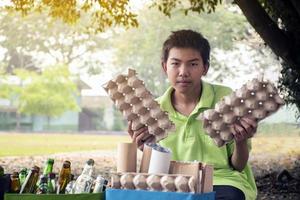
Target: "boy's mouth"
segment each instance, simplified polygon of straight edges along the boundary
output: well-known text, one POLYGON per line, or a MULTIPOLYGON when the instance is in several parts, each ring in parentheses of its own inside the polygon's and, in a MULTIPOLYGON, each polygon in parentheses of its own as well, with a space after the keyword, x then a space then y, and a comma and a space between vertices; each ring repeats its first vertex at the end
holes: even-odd
POLYGON ((180 83, 191 83, 191 81, 187 80, 178 80, 175 82, 180 83))
POLYGON ((178 80, 180 81, 176 81, 176 83, 182 86, 187 86, 192 83, 190 82, 192 81, 182 80, 178 80))

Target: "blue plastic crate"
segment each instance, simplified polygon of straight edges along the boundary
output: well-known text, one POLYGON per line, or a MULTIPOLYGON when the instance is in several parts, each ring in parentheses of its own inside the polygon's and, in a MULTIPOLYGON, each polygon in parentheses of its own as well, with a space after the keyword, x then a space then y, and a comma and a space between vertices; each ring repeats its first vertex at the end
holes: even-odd
POLYGON ((105 197, 106 195, 106 200, 122 200, 126 199, 135 200, 215 200, 215 192, 206 193, 200 194, 185 193, 173 192, 162 192, 156 191, 136 190, 131 190, 111 189, 107 189, 106 192, 105 197))

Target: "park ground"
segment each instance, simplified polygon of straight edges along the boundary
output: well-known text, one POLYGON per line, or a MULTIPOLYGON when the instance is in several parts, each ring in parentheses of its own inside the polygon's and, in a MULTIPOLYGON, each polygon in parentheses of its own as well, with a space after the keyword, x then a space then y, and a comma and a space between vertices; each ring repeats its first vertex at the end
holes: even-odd
MULTIPOLYGON (((95 173, 108 177, 110 172, 116 170, 116 147, 119 142, 127 142, 131 139, 125 135, 112 135, 82 134, 73 134, 41 133, 37 134, 23 133, 0 133, 0 165, 4 167, 7 173, 18 171, 24 167, 30 168, 34 165, 43 166, 44 161, 50 157, 55 159, 54 171, 58 172, 64 160, 70 160, 72 164, 72 171, 75 175, 79 175, 85 162, 88 158, 92 158, 96 161, 95 173)), ((299 132, 283 135, 285 134, 257 134, 252 140, 252 149, 249 161, 252 167, 255 176, 259 194, 258 199, 300 199, 300 129, 299 132)), ((140 151, 137 157, 141 157, 140 151)))

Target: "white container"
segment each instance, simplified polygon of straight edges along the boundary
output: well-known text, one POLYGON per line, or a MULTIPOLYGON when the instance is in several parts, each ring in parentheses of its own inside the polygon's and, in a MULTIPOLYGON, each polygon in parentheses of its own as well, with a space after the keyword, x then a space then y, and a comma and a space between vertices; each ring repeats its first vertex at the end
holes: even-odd
POLYGON ((157 145, 152 148, 151 156, 148 173, 168 173, 169 171, 171 156, 171 151, 168 149, 157 145))

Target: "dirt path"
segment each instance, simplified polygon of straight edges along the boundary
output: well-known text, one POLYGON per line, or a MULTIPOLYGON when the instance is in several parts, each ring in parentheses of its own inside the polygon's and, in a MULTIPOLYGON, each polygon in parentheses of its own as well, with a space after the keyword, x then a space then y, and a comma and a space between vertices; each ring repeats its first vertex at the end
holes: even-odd
MULTIPOLYGON (((293 155, 275 155, 257 154, 251 156, 249 160, 256 178, 257 185, 259 192, 258 199, 274 199, 278 200, 282 199, 293 199, 297 200, 300 199, 300 155, 297 156, 293 155), (285 174, 280 177, 280 172, 284 171, 285 169, 292 178, 289 177, 285 174)), ((80 174, 86 160, 92 157, 95 161, 95 175, 101 174, 103 176, 108 178, 111 171, 116 171, 116 151, 90 151, 88 152, 78 152, 54 154, 50 155, 36 156, 8 157, 0 157, 0 165, 4 167, 7 173, 10 173, 14 171, 20 171, 20 169, 24 167, 29 168, 35 165, 43 167, 44 163, 47 158, 54 158, 55 162, 54 168, 54 172, 58 172, 64 160, 70 160, 71 162, 72 173, 76 176, 80 174)), ((140 158, 142 154, 138 153, 138 158, 140 158)))

